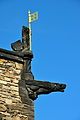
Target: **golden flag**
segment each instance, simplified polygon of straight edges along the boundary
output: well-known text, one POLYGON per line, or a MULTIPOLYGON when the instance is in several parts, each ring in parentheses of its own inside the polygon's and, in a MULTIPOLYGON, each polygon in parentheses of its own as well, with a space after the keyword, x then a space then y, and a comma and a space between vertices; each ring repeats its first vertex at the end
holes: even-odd
POLYGON ((32 22, 37 20, 38 18, 38 12, 36 12, 29 15, 29 22, 32 22))

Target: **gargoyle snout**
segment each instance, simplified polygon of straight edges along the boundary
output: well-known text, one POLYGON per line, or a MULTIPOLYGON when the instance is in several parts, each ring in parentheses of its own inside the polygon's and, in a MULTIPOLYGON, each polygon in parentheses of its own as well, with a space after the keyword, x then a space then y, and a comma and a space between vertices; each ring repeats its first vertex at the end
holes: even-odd
POLYGON ((66 88, 66 84, 61 84, 61 86, 64 90, 66 88))
POLYGON ((61 84, 60 87, 61 88, 60 91, 63 92, 64 92, 65 87, 66 89, 66 84, 61 84))

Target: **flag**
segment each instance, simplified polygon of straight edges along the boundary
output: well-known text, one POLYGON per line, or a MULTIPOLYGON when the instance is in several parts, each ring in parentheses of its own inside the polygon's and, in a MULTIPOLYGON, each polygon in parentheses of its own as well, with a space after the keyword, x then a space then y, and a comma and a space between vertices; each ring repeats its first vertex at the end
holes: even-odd
POLYGON ((38 12, 36 12, 29 15, 29 22, 32 22, 37 20, 38 18, 38 12))

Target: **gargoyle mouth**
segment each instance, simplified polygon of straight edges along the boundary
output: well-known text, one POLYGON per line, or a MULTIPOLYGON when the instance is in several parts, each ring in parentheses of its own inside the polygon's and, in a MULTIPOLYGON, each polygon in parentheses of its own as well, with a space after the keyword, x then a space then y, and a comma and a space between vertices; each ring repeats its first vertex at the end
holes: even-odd
POLYGON ((60 85, 61 89, 61 90, 59 91, 64 92, 65 87, 66 89, 66 84, 62 84, 60 85))

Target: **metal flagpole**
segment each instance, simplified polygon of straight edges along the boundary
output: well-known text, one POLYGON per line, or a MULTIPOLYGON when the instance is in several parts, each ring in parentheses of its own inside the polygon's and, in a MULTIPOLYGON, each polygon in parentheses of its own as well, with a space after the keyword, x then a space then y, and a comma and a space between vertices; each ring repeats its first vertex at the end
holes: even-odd
POLYGON ((29 40, 30 46, 30 50, 32 50, 32 36, 31 23, 31 14, 29 10, 28 13, 28 19, 29 31, 29 40))

